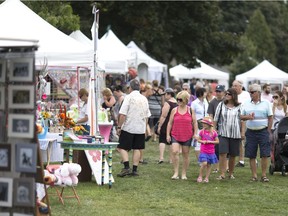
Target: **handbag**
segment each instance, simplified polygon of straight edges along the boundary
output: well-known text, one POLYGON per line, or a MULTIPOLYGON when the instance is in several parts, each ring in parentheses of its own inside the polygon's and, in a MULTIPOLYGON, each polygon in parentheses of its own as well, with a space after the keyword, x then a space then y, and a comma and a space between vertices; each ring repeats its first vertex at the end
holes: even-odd
POLYGON ((219 128, 219 124, 222 111, 223 102, 221 102, 221 105, 218 117, 217 122, 216 129, 218 132, 219 128))
POLYGON ((158 135, 160 135, 158 133, 159 121, 154 125, 154 133, 158 135))

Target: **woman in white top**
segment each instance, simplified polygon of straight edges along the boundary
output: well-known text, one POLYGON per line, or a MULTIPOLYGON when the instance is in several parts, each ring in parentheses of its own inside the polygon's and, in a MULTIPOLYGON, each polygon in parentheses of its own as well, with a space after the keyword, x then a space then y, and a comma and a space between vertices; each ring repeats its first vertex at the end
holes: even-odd
POLYGON ((276 91, 273 95, 273 105, 272 109, 273 113, 273 119, 272 130, 275 130, 277 127, 277 125, 280 121, 282 119, 286 116, 288 115, 287 105, 285 101, 285 97, 281 91, 276 91))
POLYGON ((90 126, 88 124, 88 119, 89 121, 88 115, 87 104, 88 100, 88 96, 89 94, 87 90, 83 88, 79 90, 78 95, 81 101, 85 102, 80 110, 79 117, 77 121, 77 124, 81 124, 88 132, 84 132, 83 135, 89 135, 90 133, 90 126))

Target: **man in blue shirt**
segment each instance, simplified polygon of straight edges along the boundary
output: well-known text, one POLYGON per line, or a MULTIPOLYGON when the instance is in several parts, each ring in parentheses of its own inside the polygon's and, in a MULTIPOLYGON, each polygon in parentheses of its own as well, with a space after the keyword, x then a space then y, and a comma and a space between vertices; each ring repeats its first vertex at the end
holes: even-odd
POLYGON ((261 100, 261 86, 257 84, 253 84, 249 86, 249 92, 251 97, 251 101, 246 101, 243 105, 243 107, 241 115, 241 119, 246 121, 246 136, 245 157, 249 158, 250 166, 252 174, 252 181, 257 181, 257 171, 256 160, 258 147, 259 145, 260 151, 261 165, 262 173, 261 182, 270 182, 266 175, 266 173, 268 166, 268 159, 270 156, 270 140, 272 136, 271 130, 273 118, 272 108, 271 104, 266 100, 261 100))

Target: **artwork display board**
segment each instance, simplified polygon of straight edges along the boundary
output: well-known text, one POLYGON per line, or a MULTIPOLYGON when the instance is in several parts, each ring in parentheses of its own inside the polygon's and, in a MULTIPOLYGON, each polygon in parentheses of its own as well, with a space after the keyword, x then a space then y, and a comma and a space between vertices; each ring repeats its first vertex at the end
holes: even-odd
MULTIPOLYGON (((36 111, 36 92, 35 79, 36 75, 35 68, 35 50, 37 50, 37 46, 33 46, 24 48, 14 47, 1 47, 0 60, 0 177, 0 212, 9 215, 36 215, 37 209, 36 201, 37 197, 36 193, 36 182, 40 179, 43 184, 43 178, 37 178, 38 173, 43 174, 43 166, 41 162, 39 145, 36 133, 35 121, 36 111)), ((50 212, 49 200, 47 195, 47 203, 49 207, 49 216, 50 212)))

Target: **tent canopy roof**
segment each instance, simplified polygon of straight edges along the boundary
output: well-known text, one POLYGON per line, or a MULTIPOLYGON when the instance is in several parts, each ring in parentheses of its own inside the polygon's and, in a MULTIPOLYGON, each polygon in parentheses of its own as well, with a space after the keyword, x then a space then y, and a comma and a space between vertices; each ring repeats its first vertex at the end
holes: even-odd
POLYGON ((200 67, 189 69, 181 65, 176 66, 170 69, 170 75, 175 77, 177 79, 181 78, 182 79, 190 79, 194 78, 199 79, 204 79, 211 78, 209 79, 227 80, 228 82, 229 78, 229 74, 225 72, 220 71, 212 67, 197 59, 197 60, 200 64, 200 67))
POLYGON ((134 41, 130 41, 128 45, 127 46, 131 51, 132 55, 136 55, 137 61, 137 66, 142 63, 144 63, 148 65, 148 70, 150 71, 163 72, 164 68, 168 68, 166 67, 168 66, 154 59, 148 55, 142 50, 138 47, 134 41))
POLYGON ((44 61, 46 57, 49 65, 76 65, 78 66, 83 65, 91 65, 93 62, 93 53, 91 49, 84 46, 72 38, 63 33, 40 17, 19 0, 7 0, 0 5, 0 29, 1 27, 0 37, 3 38, 37 40, 39 41, 39 47, 36 53, 36 65, 44 61))
POLYGON ((288 80, 288 74, 285 72, 279 69, 266 60, 265 60, 250 70, 242 74, 236 76, 236 79, 243 80, 256 80, 254 79, 261 80, 270 80, 279 81, 279 80, 283 81, 283 79, 288 80))

